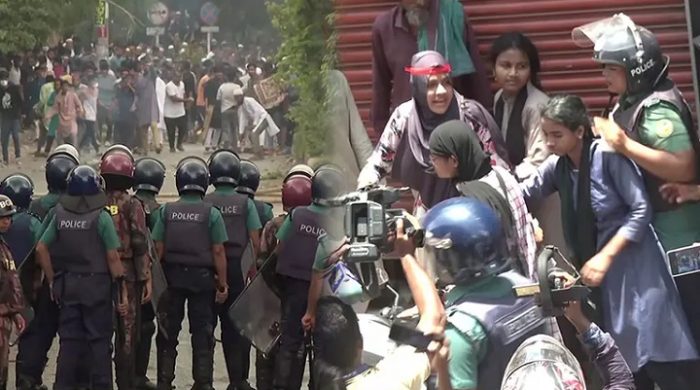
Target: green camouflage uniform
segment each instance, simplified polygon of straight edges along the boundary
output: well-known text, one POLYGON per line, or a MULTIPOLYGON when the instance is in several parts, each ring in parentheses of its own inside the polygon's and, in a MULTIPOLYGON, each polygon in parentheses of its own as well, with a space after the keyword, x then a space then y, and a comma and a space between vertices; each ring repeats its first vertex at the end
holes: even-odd
POLYGON ((107 195, 107 209, 112 217, 121 243, 119 253, 126 272, 126 279, 128 311, 125 317, 120 317, 117 322, 117 327, 115 355, 115 363, 117 384, 120 389, 132 389, 131 383, 134 377, 135 363, 135 350, 138 340, 140 325, 141 301, 145 283, 150 277, 150 260, 147 241, 148 230, 144 208, 139 200, 122 191, 109 191, 107 195))
POLYGON ((0 241, 0 389, 6 389, 8 377, 8 372, 10 341, 10 337, 13 327, 13 317, 24 309, 24 300, 22 290, 11 253, 7 245, 4 241, 0 241))

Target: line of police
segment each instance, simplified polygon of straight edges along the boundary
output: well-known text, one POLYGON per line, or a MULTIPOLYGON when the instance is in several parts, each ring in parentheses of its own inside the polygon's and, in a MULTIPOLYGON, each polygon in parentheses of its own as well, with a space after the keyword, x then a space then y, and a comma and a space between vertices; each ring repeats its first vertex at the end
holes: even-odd
MULTIPOLYGON (((276 251, 275 232, 287 224, 284 214, 273 220, 272 206, 254 199, 261 176, 256 166, 227 150, 216 151, 207 162, 197 157, 187 157, 178 164, 175 176, 180 199, 162 206, 155 200, 164 182, 165 165, 151 157, 135 160, 128 148, 119 145, 109 148, 102 157, 99 172, 81 163, 74 147, 63 144, 46 159, 46 177, 49 194, 33 201, 33 182, 24 174, 9 175, 0 186, 12 223, 2 237, 16 264, 27 308, 11 315, 31 319, 18 344, 16 389, 46 389, 42 378, 55 335, 59 334, 60 344, 54 389, 112 389, 112 339, 115 335, 114 358, 118 389, 173 389, 178 338, 187 305, 192 345, 193 389, 213 389, 214 330, 218 317, 221 322, 222 343, 231 389, 248 389, 250 343, 239 334, 226 312, 245 286, 245 271, 253 259, 242 259, 249 241, 256 256, 260 251, 260 229, 267 224, 266 256, 276 251), (157 317, 159 328, 157 338, 157 388, 146 376, 157 317), (216 191, 205 194, 211 182, 216 191), (133 197, 127 191, 134 187, 133 197)), ((283 319, 282 354, 257 355, 257 376, 260 389, 271 388, 275 374, 275 388, 295 388, 287 384, 291 369, 300 384, 304 365, 298 366, 297 352, 304 349, 301 319, 305 309, 308 278, 295 278, 294 265, 310 269, 298 253, 314 253, 321 222, 314 213, 300 210, 292 226, 314 225, 313 234, 296 229, 283 240, 310 245, 307 252, 300 247, 279 245, 292 262, 280 261, 279 288, 291 296, 283 303, 294 312, 283 319)), ((285 210, 311 204, 312 169, 304 166, 292 168, 283 188, 285 210)), ((335 180, 323 187, 326 192, 339 190, 335 180)), ((9 339, 10 328, 0 332, 9 339)), ((7 383, 6 362, 3 386, 7 383)))

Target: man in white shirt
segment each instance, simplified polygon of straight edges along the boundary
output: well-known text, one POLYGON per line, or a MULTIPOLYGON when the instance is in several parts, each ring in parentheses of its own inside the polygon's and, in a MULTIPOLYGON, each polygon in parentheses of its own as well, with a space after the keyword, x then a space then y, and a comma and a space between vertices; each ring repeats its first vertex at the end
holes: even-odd
POLYGON ((264 141, 263 131, 266 131, 269 137, 274 137, 281 131, 275 123, 267 111, 254 99, 250 97, 238 97, 241 104, 238 110, 239 122, 239 131, 244 137, 248 137, 253 146, 253 151, 257 158, 262 158, 262 144, 264 141))
POLYGON ((226 82, 221 85, 217 94, 217 100, 221 104, 222 126, 222 143, 224 148, 230 148, 238 153, 239 148, 238 141, 238 108, 244 93, 242 87, 233 82, 237 79, 237 74, 235 68, 231 68, 226 75, 226 82))
POLYGON ((174 70, 170 72, 171 81, 166 84, 166 97, 164 105, 164 117, 168 134, 168 139, 171 152, 175 152, 175 146, 180 151, 184 151, 182 144, 186 136, 187 128, 187 121, 186 116, 185 103, 193 101, 191 98, 185 98, 185 87, 182 81, 182 76, 180 72, 174 70), (177 141, 176 138, 176 128, 177 130, 177 141))

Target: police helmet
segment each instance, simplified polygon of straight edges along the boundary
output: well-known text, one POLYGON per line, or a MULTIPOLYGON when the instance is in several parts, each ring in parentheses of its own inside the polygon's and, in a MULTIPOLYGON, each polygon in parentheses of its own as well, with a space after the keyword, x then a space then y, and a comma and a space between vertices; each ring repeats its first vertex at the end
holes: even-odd
POLYGON ((304 176, 310 179, 314 174, 314 170, 309 165, 303 164, 298 164, 291 168, 287 173, 283 181, 284 183, 291 177, 299 175, 304 176))
POLYGON ((343 192, 345 184, 341 171, 337 168, 331 165, 325 165, 317 169, 311 180, 312 182, 312 187, 311 189, 313 202, 319 204, 324 204, 326 200, 329 200, 340 196, 343 192))
POLYGON ((11 199, 8 196, 4 195, 0 195, 0 217, 9 217, 15 214, 17 210, 11 199))
POLYGON ((255 195, 258 189, 260 181, 260 172, 257 166, 253 162, 243 159, 245 160, 241 160, 240 167, 240 179, 238 184, 237 191, 249 195, 255 195))
POLYGON ((66 190, 67 186, 67 178, 69 174, 74 168, 78 166, 78 162, 72 156, 62 153, 54 155, 47 160, 45 168, 45 175, 49 192, 62 192, 66 190))
POLYGON ((230 184, 234 186, 238 186, 241 175, 241 161, 237 153, 231 150, 225 149, 219 149, 210 156, 208 163, 208 167, 210 174, 210 181, 212 185, 221 184, 230 184))
POLYGON ((164 182, 166 167, 162 162, 156 159, 148 157, 144 157, 137 160, 135 164, 134 175, 134 181, 133 186, 134 190, 141 190, 150 191, 156 193, 160 192, 164 182))
POLYGON ((134 174, 134 162, 133 157, 125 153, 119 152, 113 152, 108 154, 104 154, 100 163, 100 173, 103 175, 110 175, 133 178, 134 174))
POLYGON ((73 146, 69 144, 62 144, 54 149, 47 158, 47 162, 56 156, 62 155, 67 156, 75 162, 76 166, 80 164, 80 158, 78 150, 73 146))
POLYGON ((440 279, 443 283, 464 285, 486 277, 504 272, 510 268, 506 241, 500 218, 487 204, 472 198, 459 197, 440 202, 429 210, 423 220, 425 235, 424 247, 428 256, 435 264, 440 279))
POLYGON ((626 69, 627 82, 627 95, 633 95, 651 91, 667 74, 669 63, 669 58, 663 54, 657 38, 652 32, 641 26, 637 26, 626 14, 617 14, 612 17, 576 28, 572 34, 575 42, 583 46, 587 43, 594 43, 594 60, 599 63, 617 65, 626 69))
POLYGON ((179 194, 181 195, 185 192, 191 191, 198 192, 204 195, 209 185, 209 173, 206 162, 202 159, 194 156, 190 156, 183 159, 178 163, 175 175, 176 181, 176 186, 179 194))
POLYGON ((86 165, 80 165, 72 170, 68 176, 67 185, 67 194, 73 196, 86 196, 97 195, 102 191, 103 187, 102 179, 95 169, 86 165))
POLYGON ((310 178, 302 175, 295 175, 286 180, 283 184, 282 189, 282 202, 284 211, 288 211, 296 207, 307 206, 312 203, 312 196, 311 192, 312 182, 310 178))
POLYGON ((29 176, 21 173, 16 173, 8 176, 0 183, 0 193, 7 196, 12 200, 13 204, 22 209, 27 209, 30 205, 34 190, 33 182, 29 176))
POLYGON ((535 335, 524 341, 518 348, 511 358, 502 381, 501 390, 519 390, 540 389, 553 390, 586 389, 586 383, 579 363, 571 352, 557 340, 547 335, 535 335))
POLYGON ((103 154, 101 158, 103 160, 108 156, 114 154, 122 154, 128 156, 132 162, 132 164, 135 160, 132 152, 129 148, 124 145, 119 144, 115 144, 115 145, 110 146, 103 154))

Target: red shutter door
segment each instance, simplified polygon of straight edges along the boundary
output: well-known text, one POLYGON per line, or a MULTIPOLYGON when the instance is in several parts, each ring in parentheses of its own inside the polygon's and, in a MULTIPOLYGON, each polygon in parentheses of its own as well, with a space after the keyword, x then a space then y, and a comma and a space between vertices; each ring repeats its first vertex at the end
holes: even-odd
MULTIPOLYGON (((494 38, 507 31, 521 31, 530 37, 538 47, 543 69, 541 77, 544 88, 548 94, 573 93, 583 97, 593 113, 600 113, 607 103, 608 99, 599 67, 591 60, 593 49, 582 49, 575 46, 571 40, 571 30, 575 27, 620 12, 626 12, 635 22, 648 28, 658 36, 665 53, 671 57, 671 76, 681 89, 689 101, 694 101, 691 61, 684 4, 684 0, 581 0, 577 1, 547 0, 524 1, 520 0, 470 0, 464 2, 467 14, 478 36, 481 55, 485 56, 494 38)), ((396 5, 400 1, 354 0, 336 0, 338 40, 338 49, 341 66, 349 81, 364 121, 368 124, 371 95, 371 28, 376 15, 396 5)))

